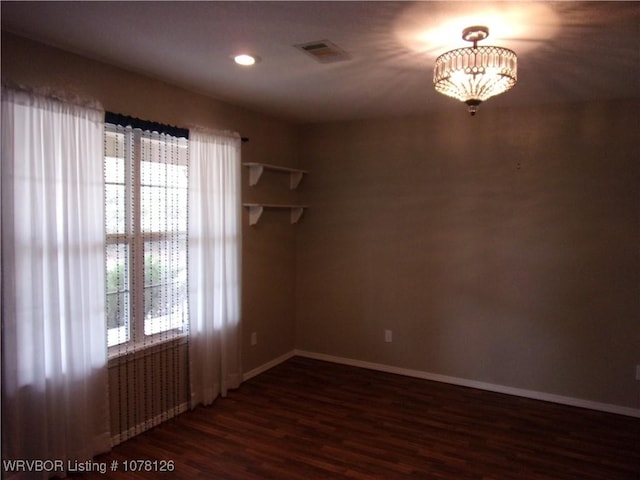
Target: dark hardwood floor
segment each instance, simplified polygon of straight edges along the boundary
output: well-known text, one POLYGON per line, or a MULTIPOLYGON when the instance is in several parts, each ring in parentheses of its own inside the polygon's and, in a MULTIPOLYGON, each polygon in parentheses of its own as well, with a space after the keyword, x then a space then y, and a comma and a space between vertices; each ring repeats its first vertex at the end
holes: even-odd
POLYGON ((88 473, 73 477, 96 480, 139 479, 281 480, 292 479, 454 479, 514 480, 520 479, 613 480, 640 480, 640 419, 582 409, 296 357, 244 383, 241 388, 207 408, 196 408, 114 448, 110 454, 96 458, 96 462, 118 462, 118 472, 88 473), (158 463, 147 463, 150 472, 123 472, 124 462, 144 459, 158 463), (174 471, 163 473, 154 470, 164 461, 173 461, 174 471))

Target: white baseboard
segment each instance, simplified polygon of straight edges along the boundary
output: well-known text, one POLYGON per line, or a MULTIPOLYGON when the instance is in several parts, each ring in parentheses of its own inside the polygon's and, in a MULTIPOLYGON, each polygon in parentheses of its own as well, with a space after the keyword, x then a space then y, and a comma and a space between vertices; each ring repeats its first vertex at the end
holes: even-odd
POLYGON ((483 390, 550 402, 633 417, 640 418, 640 409, 597 402, 576 398, 494 384, 461 378, 408 369, 381 364, 301 350, 294 350, 287 358, 298 356, 352 366, 412 377, 435 381, 483 390))
POLYGON ((275 359, 270 361, 243 374, 243 381, 246 381, 280 364, 293 357, 296 353, 292 349, 292 351, 286 353, 275 359))

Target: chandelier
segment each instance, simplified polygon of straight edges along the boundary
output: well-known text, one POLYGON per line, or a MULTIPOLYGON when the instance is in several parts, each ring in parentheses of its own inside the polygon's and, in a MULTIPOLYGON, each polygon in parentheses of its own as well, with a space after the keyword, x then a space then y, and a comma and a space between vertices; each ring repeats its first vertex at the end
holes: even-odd
POLYGON ((488 37, 489 29, 483 26, 474 26, 463 29, 462 38, 466 41, 473 43, 473 47, 461 48, 449 51, 441 55, 436 59, 433 80, 436 91, 459 100, 467 104, 469 113, 473 116, 476 112, 479 104, 491 97, 502 93, 513 87, 517 80, 517 57, 514 51, 505 48, 493 46, 478 46, 477 42, 488 37))

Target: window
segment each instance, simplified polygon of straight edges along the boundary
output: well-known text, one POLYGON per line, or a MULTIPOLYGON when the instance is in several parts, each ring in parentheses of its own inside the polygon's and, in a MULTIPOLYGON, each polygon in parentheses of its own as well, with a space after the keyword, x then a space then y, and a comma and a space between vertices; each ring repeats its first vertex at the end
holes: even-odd
POLYGON ((118 350, 126 350, 186 333, 188 325, 187 279, 188 139, 106 123, 104 149, 106 264, 106 305, 108 346, 118 350))

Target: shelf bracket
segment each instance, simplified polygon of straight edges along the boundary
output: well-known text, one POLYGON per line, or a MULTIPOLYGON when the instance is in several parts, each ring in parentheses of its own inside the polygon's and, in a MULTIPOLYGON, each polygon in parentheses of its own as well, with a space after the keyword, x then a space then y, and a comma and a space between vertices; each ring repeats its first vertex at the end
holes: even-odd
POLYGON ((290 223, 293 224, 297 223, 300 219, 304 211, 304 207, 291 207, 291 212, 290 223))
POLYGON ((264 171, 264 165, 260 164, 249 164, 249 186, 255 186, 258 182, 264 171))
POLYGON ((261 205, 248 205, 249 213, 249 225, 252 226, 257 224, 265 208, 261 205))
POLYGON ((292 190, 296 189, 299 185, 303 177, 304 173, 305 172, 299 171, 291 171, 290 174, 290 189, 292 190))

